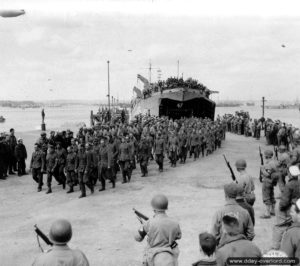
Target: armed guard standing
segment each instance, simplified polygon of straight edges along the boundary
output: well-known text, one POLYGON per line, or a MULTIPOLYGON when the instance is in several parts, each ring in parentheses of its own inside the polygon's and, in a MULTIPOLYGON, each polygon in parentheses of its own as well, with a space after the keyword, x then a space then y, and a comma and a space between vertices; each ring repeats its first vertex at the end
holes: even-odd
POLYGON ((155 139, 154 150, 156 163, 158 164, 159 168, 159 172, 163 172, 163 164, 164 158, 165 142, 160 132, 158 132, 156 140, 155 139))
POLYGON ((138 146, 138 162, 139 160, 142 176, 143 177, 144 177, 148 175, 148 168, 147 170, 148 163, 151 153, 151 147, 149 143, 146 139, 144 135, 142 135, 141 140, 141 141, 138 146))
POLYGON ((68 154, 67 155, 66 160, 66 164, 65 168, 67 176, 67 184, 69 185, 69 189, 66 193, 70 193, 74 192, 74 186, 76 181, 75 174, 76 159, 76 155, 73 151, 72 147, 70 145, 67 149, 68 154))
POLYGON ((168 200, 166 196, 162 194, 158 194, 153 197, 151 201, 151 205, 153 209, 154 213, 154 217, 143 223, 137 234, 135 236, 135 241, 142 242, 146 235, 148 238, 147 240, 148 244, 145 251, 143 261, 143 265, 147 266, 156 265, 172 265, 177 266, 178 262, 179 250, 177 245, 176 240, 181 239, 182 233, 178 222, 175 220, 167 216, 166 211, 168 208, 168 200))
POLYGON ((51 184, 52 186, 52 177, 55 173, 55 172, 57 165, 57 155, 54 149, 54 146, 49 144, 49 150, 46 157, 46 165, 47 179, 47 183, 48 189, 46 193, 47 194, 52 193, 51 184))
POLYGON ((45 158, 44 153, 40 150, 40 146, 37 142, 34 147, 34 151, 32 154, 32 156, 30 164, 30 169, 32 173, 32 177, 38 184, 38 192, 42 191, 43 181, 43 176, 42 172, 44 171, 45 163, 45 158))
POLYGON ((277 178, 276 174, 277 170, 277 162, 271 158, 273 158, 273 151, 269 150, 264 151, 265 160, 265 164, 261 166, 261 175, 260 180, 263 184, 262 189, 263 203, 265 204, 266 208, 265 214, 260 217, 260 218, 265 219, 271 218, 271 215, 275 215, 275 204, 276 202, 274 196, 274 186, 276 186, 277 182, 277 178))
POLYGON ((240 159, 238 160, 237 160, 235 165, 238 172, 239 172, 238 183, 241 184, 244 190, 244 195, 246 202, 252 206, 254 205, 255 199, 255 195, 254 193, 255 187, 253 179, 246 171, 247 164, 245 160, 244 159, 240 159))
POLYGON ((104 191, 106 188, 106 181, 107 179, 111 181, 112 183, 112 187, 115 188, 115 184, 116 180, 112 174, 111 168, 112 164, 112 154, 111 150, 105 142, 106 139, 103 136, 100 141, 99 160, 98 170, 99 172, 99 177, 102 187, 99 191, 104 191))

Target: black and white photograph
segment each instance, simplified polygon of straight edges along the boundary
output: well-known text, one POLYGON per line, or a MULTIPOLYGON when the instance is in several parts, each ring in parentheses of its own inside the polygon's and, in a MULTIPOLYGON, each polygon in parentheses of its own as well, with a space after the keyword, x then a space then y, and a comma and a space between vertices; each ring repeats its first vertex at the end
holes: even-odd
POLYGON ((295 0, 184 0, 1 0, 0 8, 0 266, 179 266, 300 265, 300 4, 295 0))

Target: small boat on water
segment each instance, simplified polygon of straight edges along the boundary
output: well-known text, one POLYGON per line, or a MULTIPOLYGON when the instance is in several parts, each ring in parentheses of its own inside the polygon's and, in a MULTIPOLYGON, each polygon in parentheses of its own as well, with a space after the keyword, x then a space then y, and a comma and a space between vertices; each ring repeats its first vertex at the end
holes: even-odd
POLYGON ((2 116, 0 116, 0 122, 5 122, 5 118, 2 116))

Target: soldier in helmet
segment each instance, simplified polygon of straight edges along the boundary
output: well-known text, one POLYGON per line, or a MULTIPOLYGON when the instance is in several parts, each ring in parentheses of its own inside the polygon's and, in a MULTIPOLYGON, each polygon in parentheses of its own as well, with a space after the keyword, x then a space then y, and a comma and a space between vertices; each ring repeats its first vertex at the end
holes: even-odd
POLYGON ((271 215, 275 215, 275 204, 276 202, 274 196, 274 186, 276 186, 278 178, 277 168, 278 164, 274 159, 273 161, 273 151, 267 149, 264 153, 265 160, 264 165, 261 166, 261 174, 260 181, 263 183, 262 190, 263 201, 266 207, 266 211, 265 212, 260 218, 265 219, 271 218, 271 215))
POLYGON ((290 156, 288 151, 287 153, 286 146, 284 145, 280 145, 278 149, 278 169, 281 175, 279 176, 278 183, 279 188, 281 193, 283 193, 284 187, 286 183, 285 179, 288 173, 288 165, 290 165, 290 156))
POLYGON ((168 208, 168 200, 166 196, 162 194, 158 194, 153 197, 151 201, 151 205, 153 209, 154 213, 154 217, 143 223, 137 234, 135 236, 135 241, 142 242, 146 235, 148 238, 147 240, 148 244, 144 254, 143 265, 149 266, 152 265, 178 265, 177 258, 178 260, 179 250, 176 241, 181 238, 181 230, 178 222, 175 220, 167 216, 166 211, 168 208))
POLYGON ((67 243, 71 240, 72 236, 72 227, 69 221, 64 219, 59 219, 54 222, 51 227, 49 235, 50 239, 53 244, 53 248, 49 251, 40 255, 40 256, 36 258, 32 265, 33 266, 58 266, 62 265, 67 266, 72 266, 76 265, 85 266, 89 266, 88 260, 83 252, 77 249, 74 250, 70 249, 67 243))
POLYGON ((245 160, 244 159, 240 159, 236 161, 236 168, 239 173, 239 175, 237 179, 238 183, 241 184, 244 189, 244 194, 246 202, 252 206, 254 205, 255 199, 255 195, 254 193, 255 187, 253 179, 246 171, 247 164, 245 160))

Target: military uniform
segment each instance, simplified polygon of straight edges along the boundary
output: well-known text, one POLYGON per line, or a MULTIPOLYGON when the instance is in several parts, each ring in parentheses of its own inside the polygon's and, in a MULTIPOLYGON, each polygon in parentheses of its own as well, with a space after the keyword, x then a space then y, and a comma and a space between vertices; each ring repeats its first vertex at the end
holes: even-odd
POLYGON ((66 158, 66 164, 65 169, 67 176, 67 184, 69 185, 70 189, 69 191, 72 192, 73 190, 73 188, 76 182, 75 171, 76 163, 76 159, 77 155, 73 152, 69 152, 66 158))
POLYGON ((83 186, 87 185, 86 186, 91 190, 91 193, 94 193, 94 183, 93 176, 94 164, 93 157, 94 159, 93 152, 90 150, 86 150, 86 166, 83 178, 83 186))
POLYGON ((58 170, 57 177, 57 182, 58 180, 59 184, 62 184, 64 189, 65 189, 66 179, 66 177, 64 173, 64 169, 65 167, 67 154, 65 149, 63 148, 59 148, 61 149, 56 149, 57 157, 57 166, 58 170))
MULTIPOLYGON (((172 248, 176 240, 181 238, 182 233, 178 222, 173 219, 169 217, 164 213, 157 213, 153 218, 148 220, 143 227, 144 230, 148 237, 147 242, 148 244, 145 251, 144 258, 144 265, 150 266, 157 265, 154 260, 159 260, 159 254, 164 255, 162 254, 166 252, 172 255, 174 264, 169 265, 177 265, 177 259, 179 255, 179 251, 178 246, 172 248)), ((166 262, 167 257, 161 257, 162 261, 166 262)))
POLYGON ((255 187, 253 179, 245 170, 241 171, 240 170, 240 174, 237 178, 238 184, 240 184, 243 186, 244 190, 244 194, 246 202, 252 206, 253 206, 256 198, 254 193, 255 187))
POLYGON ((106 184, 105 185, 105 180, 111 180, 114 188, 115 186, 115 179, 112 173, 111 167, 112 167, 113 160, 112 156, 113 158, 112 150, 108 147, 109 146, 105 144, 101 146, 99 151, 99 155, 98 159, 99 159, 98 171, 99 171, 98 175, 102 185, 102 189, 100 190, 105 190, 106 184))
POLYGON ((156 162, 157 163, 159 167, 159 171, 162 172, 163 170, 164 151, 165 147, 165 143, 163 138, 162 137, 158 137, 155 142, 154 149, 155 156, 156 162))
POLYGON ((43 152, 39 150, 34 152, 33 152, 30 164, 30 169, 32 169, 32 177, 38 184, 38 191, 41 191, 43 184, 43 178, 42 171, 44 171, 45 163, 45 156, 43 152))
POLYGON ((181 163, 185 163, 187 156, 187 151, 188 139, 187 135, 183 132, 178 135, 179 149, 179 155, 180 161, 181 163))
POLYGON ((9 161, 9 173, 12 174, 13 170, 16 171, 17 171, 16 163, 17 163, 15 155, 15 148, 17 144, 17 141, 15 136, 10 134, 8 143, 9 145, 9 157, 8 155, 9 161))
POLYGON ((151 153, 151 147, 149 143, 146 139, 142 139, 140 143, 139 142, 138 151, 138 161, 139 161, 142 174, 142 176, 144 176, 148 174, 148 168, 147 170, 148 163, 151 153))
POLYGON ((52 192, 51 191, 52 176, 54 175, 57 165, 57 155, 55 151, 48 153, 46 157, 46 163, 47 179, 48 193, 52 192))
POLYGON ((280 250, 286 253, 288 257, 293 258, 300 258, 300 223, 298 222, 294 223, 286 230, 281 243, 280 250))
POLYGON ((74 250, 70 249, 67 245, 59 246, 60 245, 55 245, 49 252, 41 254, 33 263, 32 266, 60 266, 58 265, 71 266, 77 265, 84 266, 89 266, 89 263, 86 257, 82 251, 76 249, 74 250))
POLYGON ((300 197, 300 181, 295 177, 293 177, 293 178, 289 180, 285 187, 281 196, 281 197, 278 208, 276 211, 276 222, 273 228, 272 243, 273 241, 272 248, 275 249, 279 249, 281 241, 283 234, 287 228, 291 225, 292 221, 292 219, 290 215, 290 208, 300 197))
POLYGON ((131 168, 132 150, 132 146, 128 143, 124 142, 120 144, 119 148, 118 157, 119 155, 118 159, 120 166, 123 179, 123 183, 127 183, 127 177, 129 182, 131 178, 131 174, 132 170, 131 168))
POLYGON ((84 198, 86 195, 85 183, 84 174, 86 169, 87 161, 87 157, 84 150, 79 150, 76 159, 76 172, 78 173, 79 183, 81 191, 81 194, 84 198))
POLYGON ((190 159, 192 155, 193 153, 194 155, 194 159, 195 161, 197 157, 198 159, 199 147, 199 135, 195 132, 194 131, 191 135, 190 140, 190 148, 191 146, 190 155, 190 159))
POLYGON ((259 259, 262 255, 258 247, 253 243, 246 238, 243 234, 233 235, 228 235, 228 233, 224 239, 224 242, 222 246, 217 250, 216 255, 217 265, 220 266, 224 266, 228 265, 227 260, 229 258, 241 258, 246 257, 251 258, 255 258, 259 259))
POLYGON ((18 176, 21 176, 26 174, 25 168, 26 168, 25 160, 27 159, 27 153, 25 145, 21 143, 18 143, 15 148, 15 157, 17 161, 18 172, 18 176))
POLYGON ((171 167, 175 167, 176 166, 178 151, 178 138, 174 135, 170 137, 168 143, 168 150, 169 158, 171 162, 171 167))
POLYGON ((239 233, 244 234, 245 236, 248 240, 252 240, 255 237, 253 224, 250 216, 247 210, 246 210, 240 206, 239 205, 236 201, 232 199, 227 202, 223 208, 216 212, 213 218, 213 222, 212 233, 216 238, 219 241, 220 245, 223 243, 224 233, 222 222, 223 217, 228 214, 232 215, 232 214, 236 217, 238 217, 239 225, 239 233))

